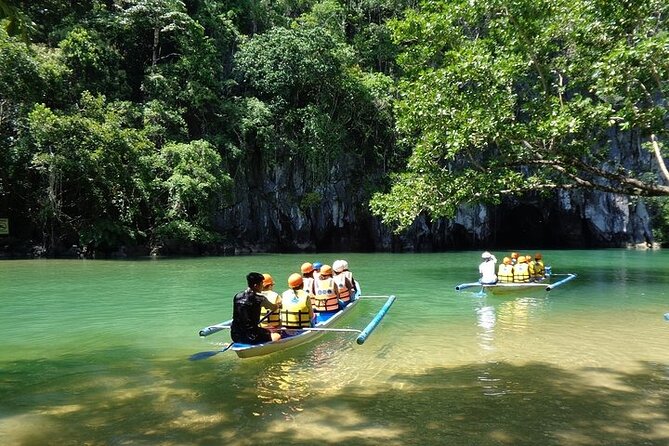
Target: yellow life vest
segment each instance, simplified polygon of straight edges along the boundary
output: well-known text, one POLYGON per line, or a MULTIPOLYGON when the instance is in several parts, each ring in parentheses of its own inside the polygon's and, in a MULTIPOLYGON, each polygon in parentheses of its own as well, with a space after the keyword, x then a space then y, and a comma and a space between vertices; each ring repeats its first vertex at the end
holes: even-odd
POLYGON ((314 306, 314 310, 319 312, 328 311, 334 311, 339 309, 339 304, 337 294, 335 290, 337 286, 332 278, 328 278, 323 280, 319 280, 315 282, 315 295, 313 300, 314 306))
POLYGON ((517 283, 522 283, 529 282, 530 280, 529 265, 526 263, 519 263, 514 266, 513 271, 513 281, 517 283))
POLYGON ((530 268, 529 268, 532 279, 539 279, 544 278, 545 274, 545 268, 543 262, 540 260, 535 260, 530 263, 530 268))
MULTIPOLYGON (((280 327, 280 317, 278 309, 260 324, 261 327, 280 327)), ((271 303, 276 304, 279 296, 279 294, 272 290, 268 290, 260 293, 266 297, 271 303)), ((261 311, 260 320, 273 310, 262 306, 261 305, 261 311)))
POLYGON ((350 284, 346 276, 342 273, 334 277, 335 283, 337 284, 339 292, 339 298, 342 302, 346 303, 350 302, 351 293, 351 289, 347 285, 347 283, 350 284))
POLYGON ((513 265, 508 265, 503 263, 499 265, 498 272, 497 274, 499 282, 504 283, 512 283, 514 278, 513 265))
POLYGON ((280 315, 281 325, 285 328, 298 328, 311 327, 310 308, 310 295, 302 289, 295 290, 289 289, 282 294, 282 307, 280 311, 280 315))

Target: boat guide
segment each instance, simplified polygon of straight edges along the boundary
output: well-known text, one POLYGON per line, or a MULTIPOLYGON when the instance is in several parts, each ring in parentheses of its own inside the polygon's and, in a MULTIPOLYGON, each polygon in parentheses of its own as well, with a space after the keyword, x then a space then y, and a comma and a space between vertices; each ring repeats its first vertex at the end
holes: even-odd
MULTIPOLYGON (((246 358, 266 355, 274 352, 283 350, 310 342, 328 332, 349 334, 357 333, 356 343, 361 346, 380 323, 396 299, 395 295, 383 296, 363 296, 358 294, 347 305, 337 311, 323 312, 317 313, 315 326, 289 330, 293 334, 274 341, 258 344, 228 343, 220 350, 195 353, 188 359, 193 360, 204 359, 231 349, 241 358, 246 358), (342 328, 333 328, 332 325, 355 307, 360 300, 367 299, 380 299, 385 299, 385 303, 364 329, 342 328)), ((223 330, 229 330, 233 320, 229 320, 217 324, 205 327, 197 332, 202 338, 223 330)))

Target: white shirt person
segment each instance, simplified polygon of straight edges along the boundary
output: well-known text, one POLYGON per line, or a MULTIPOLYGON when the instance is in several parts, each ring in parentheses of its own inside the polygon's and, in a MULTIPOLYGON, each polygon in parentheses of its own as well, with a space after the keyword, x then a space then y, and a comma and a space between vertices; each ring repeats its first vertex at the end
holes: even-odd
POLYGON ((497 282, 496 267, 497 259, 491 253, 486 251, 482 255, 483 262, 479 265, 479 269, 480 277, 479 282, 482 284, 494 284, 497 282))

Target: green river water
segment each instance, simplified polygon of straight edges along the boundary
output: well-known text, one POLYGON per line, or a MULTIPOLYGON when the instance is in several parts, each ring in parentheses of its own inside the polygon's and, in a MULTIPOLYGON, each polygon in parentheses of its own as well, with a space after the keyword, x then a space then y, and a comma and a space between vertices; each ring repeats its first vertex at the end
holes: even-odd
MULTIPOLYGON (((662 316, 669 311, 669 251, 600 250, 596 251, 545 251, 544 257, 555 273, 578 273, 578 278, 548 293, 503 296, 478 296, 478 289, 455 292, 456 284, 476 281, 480 252, 421 254, 349 254, 345 256, 366 295, 397 295, 397 300, 379 327, 361 347, 350 334, 327 334, 312 343, 261 358, 239 359, 231 350, 201 361, 188 361, 190 354, 219 348, 230 339, 227 331, 199 339, 198 329, 230 318, 232 295, 245 287, 245 274, 253 270, 272 273, 281 292, 287 276, 304 261, 332 262, 339 254, 258 256, 117 261, 85 260, 9 260, 0 262, 0 445, 380 445, 669 445, 669 322, 662 316)), ((384 303, 381 299, 362 300, 337 327, 363 328, 384 303)))

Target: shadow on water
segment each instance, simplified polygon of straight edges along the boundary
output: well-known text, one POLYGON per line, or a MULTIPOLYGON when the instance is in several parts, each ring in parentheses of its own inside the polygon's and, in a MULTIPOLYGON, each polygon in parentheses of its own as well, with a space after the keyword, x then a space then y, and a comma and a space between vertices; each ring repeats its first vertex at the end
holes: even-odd
POLYGON ((14 362, 0 369, 0 443, 4 445, 214 445, 311 445, 315 444, 396 445, 669 445, 669 364, 642 363, 634 374, 605 369, 567 370, 544 364, 481 363, 452 368, 438 367, 419 374, 395 374, 386 383, 366 385, 362 379, 353 384, 341 383, 333 376, 329 387, 323 377, 330 370, 327 357, 317 357, 315 349, 299 356, 280 355, 270 359, 243 361, 231 358, 198 362, 152 359, 143 353, 120 349, 51 360, 14 362))

